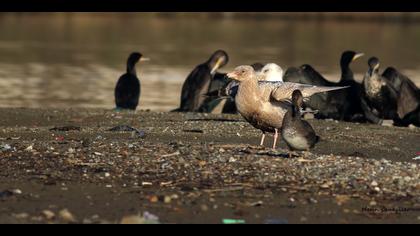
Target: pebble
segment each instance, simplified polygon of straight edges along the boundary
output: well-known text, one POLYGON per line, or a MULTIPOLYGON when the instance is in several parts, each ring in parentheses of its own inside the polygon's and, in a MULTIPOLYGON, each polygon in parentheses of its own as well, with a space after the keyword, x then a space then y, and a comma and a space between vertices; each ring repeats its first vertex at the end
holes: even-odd
POLYGON ((371 186, 376 187, 378 186, 378 183, 376 181, 372 181, 371 184, 371 186))
POLYGON ((4 144, 6 145, 1 145, 0 148, 0 150, 5 151, 7 151, 13 148, 8 144, 4 144))
POLYGON ((21 193, 22 195, 22 191, 19 189, 14 189, 13 188, 12 193, 20 195, 21 193))
POLYGON ((170 196, 165 196, 164 199, 164 203, 168 204, 171 203, 172 199, 170 196))
POLYGON ((207 205, 203 204, 200 206, 200 207, 202 211, 208 211, 209 209, 207 205))
POLYGON ((16 214, 13 214, 13 216, 17 219, 25 219, 29 217, 29 214, 27 213, 20 213, 16 214))
POLYGON ((48 220, 50 220, 54 218, 55 217, 55 213, 49 210, 44 210, 43 212, 42 210, 42 215, 48 220))
POLYGON ((72 223, 77 221, 76 220, 73 214, 67 209, 64 209, 59 212, 59 214, 60 218, 64 221, 68 223, 72 223))
POLYGON ((131 216, 127 216, 123 217, 121 221, 120 220, 120 224, 144 224, 144 218, 140 216, 136 215, 129 215, 131 216))

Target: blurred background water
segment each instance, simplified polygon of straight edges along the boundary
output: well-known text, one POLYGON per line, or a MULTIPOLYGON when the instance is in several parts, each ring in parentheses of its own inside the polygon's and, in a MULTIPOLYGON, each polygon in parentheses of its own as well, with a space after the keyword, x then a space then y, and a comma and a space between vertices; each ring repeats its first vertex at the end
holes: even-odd
POLYGON ((367 60, 371 55, 379 56, 383 70, 388 64, 398 68, 420 85, 420 17, 418 13, 324 13, 320 14, 298 13, 145 13, 0 13, 0 107, 95 107, 112 109, 114 105, 113 90, 118 77, 125 72, 126 60, 130 52, 139 51, 152 60, 138 65, 138 72, 142 85, 140 108, 161 111, 171 110, 178 106, 181 87, 186 77, 195 66, 207 60, 214 50, 225 49, 230 57, 229 64, 220 70, 226 72, 238 65, 259 62, 275 62, 284 68, 309 63, 331 80, 337 80, 340 74, 339 59, 342 52, 348 49, 366 53, 365 57, 353 63, 352 67, 359 81, 367 69, 367 60))

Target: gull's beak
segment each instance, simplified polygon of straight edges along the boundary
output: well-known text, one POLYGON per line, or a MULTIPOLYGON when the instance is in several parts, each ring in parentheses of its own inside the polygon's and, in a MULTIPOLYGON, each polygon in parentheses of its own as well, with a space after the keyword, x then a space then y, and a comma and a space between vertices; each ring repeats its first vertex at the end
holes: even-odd
POLYGON ((149 61, 152 59, 145 57, 141 57, 140 60, 142 62, 149 61))
POLYGON ((379 69, 380 65, 380 63, 379 63, 375 65, 374 70, 375 70, 379 69))
POLYGON ((225 75, 230 79, 237 80, 236 78, 237 76, 236 72, 231 72, 225 75))
POLYGON ((365 53, 358 53, 355 55, 354 56, 352 60, 353 61, 365 55, 363 54, 365 53))
POLYGON ((212 68, 211 73, 212 74, 214 74, 218 68, 219 68, 223 61, 223 60, 222 56, 220 59, 219 57, 214 67, 212 68))

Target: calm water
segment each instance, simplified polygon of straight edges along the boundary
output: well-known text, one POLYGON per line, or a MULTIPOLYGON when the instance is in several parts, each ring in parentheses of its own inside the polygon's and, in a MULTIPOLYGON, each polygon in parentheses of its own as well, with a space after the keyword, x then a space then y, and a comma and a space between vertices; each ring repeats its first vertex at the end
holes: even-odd
MULTIPOLYGON (((118 76, 124 72, 126 58, 131 51, 139 51, 153 60, 138 65, 138 69, 142 84, 141 108, 164 111, 178 107, 181 86, 188 73, 198 64, 206 60, 212 52, 218 49, 225 49, 230 55, 230 63, 221 71, 227 71, 241 64, 250 64, 257 61, 266 62, 275 62, 285 68, 306 63, 312 64, 328 78, 337 81, 339 74, 338 60, 342 51, 349 49, 380 57, 383 66, 394 65, 420 84, 420 24, 315 21, 296 21, 273 19, 202 17, 197 14, 189 14, 179 17, 142 13, 121 15, 113 14, 60 13, 56 14, 0 14, 0 107, 91 107, 114 108, 113 91, 118 76)), ((367 69, 367 56, 354 63, 353 67, 359 80, 367 69)))

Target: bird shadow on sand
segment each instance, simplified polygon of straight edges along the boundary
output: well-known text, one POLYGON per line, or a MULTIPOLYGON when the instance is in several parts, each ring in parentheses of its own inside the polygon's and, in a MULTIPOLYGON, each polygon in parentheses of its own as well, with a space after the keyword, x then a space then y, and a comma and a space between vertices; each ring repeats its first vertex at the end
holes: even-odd
POLYGON ((253 147, 249 146, 249 147, 244 148, 246 149, 239 150, 239 152, 248 154, 252 154, 260 156, 267 156, 281 158, 297 158, 300 156, 293 152, 291 156, 289 156, 289 152, 282 150, 276 150, 268 149, 264 147, 253 147))
POLYGON ((234 119, 226 119, 220 118, 222 119, 212 118, 209 118, 205 119, 187 119, 187 121, 206 121, 223 122, 245 122, 244 120, 234 119))

